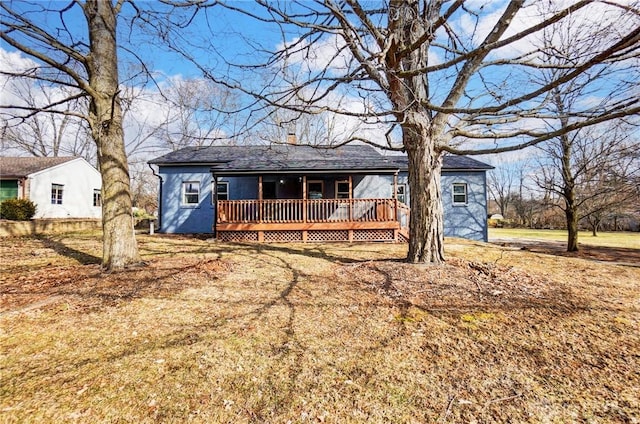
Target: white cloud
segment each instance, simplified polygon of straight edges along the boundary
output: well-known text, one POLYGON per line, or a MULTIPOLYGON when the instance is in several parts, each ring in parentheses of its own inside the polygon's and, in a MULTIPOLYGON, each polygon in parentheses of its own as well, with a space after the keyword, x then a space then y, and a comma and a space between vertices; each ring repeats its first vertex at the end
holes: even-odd
POLYGON ((286 67, 294 67, 293 72, 299 72, 299 70, 310 73, 315 73, 326 69, 340 71, 342 72, 349 67, 352 57, 342 37, 336 34, 332 34, 321 40, 312 44, 307 41, 296 38, 285 44, 281 44, 277 46, 277 50, 286 50, 287 53, 281 66, 286 67))
MULTIPOLYGON (((30 59, 25 57, 19 52, 11 52, 4 49, 0 47, 0 71, 5 72, 21 72, 38 67, 37 63, 30 59)), ((5 78, 4 76, 0 76, 0 78, 5 78)))

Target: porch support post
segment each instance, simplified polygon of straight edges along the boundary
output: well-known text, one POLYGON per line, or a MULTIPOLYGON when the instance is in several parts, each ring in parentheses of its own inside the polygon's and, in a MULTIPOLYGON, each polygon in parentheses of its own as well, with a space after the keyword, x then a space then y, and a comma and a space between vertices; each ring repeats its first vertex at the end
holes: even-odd
POLYGON ((262 222, 262 214, 263 186, 263 176, 259 174, 258 179, 258 206, 257 204, 258 212, 258 222, 262 222))
POLYGON ((398 221, 399 220, 398 213, 398 201, 397 197, 398 183, 398 174, 399 170, 394 173, 393 184, 393 189, 394 209, 394 220, 398 221))
POLYGON ((307 177, 305 174, 302 178, 302 209, 303 207, 302 215, 302 219, 303 223, 307 223, 307 177))
MULTIPOLYGON (((349 204, 348 202, 349 221, 352 222, 353 220, 353 205, 352 200, 353 196, 352 193, 353 179, 351 174, 349 174, 348 178, 348 182, 349 198, 348 196, 349 204)), ((351 236, 349 241, 353 241, 351 236)))

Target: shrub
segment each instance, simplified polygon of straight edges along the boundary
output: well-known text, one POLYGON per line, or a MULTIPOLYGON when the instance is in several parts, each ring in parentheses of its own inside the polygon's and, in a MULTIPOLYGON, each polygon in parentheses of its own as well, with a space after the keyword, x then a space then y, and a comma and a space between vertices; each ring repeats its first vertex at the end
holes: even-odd
POLYGON ((20 221, 29 220, 35 215, 36 209, 36 205, 31 201, 27 199, 8 199, 0 203, 0 218, 4 219, 20 221))

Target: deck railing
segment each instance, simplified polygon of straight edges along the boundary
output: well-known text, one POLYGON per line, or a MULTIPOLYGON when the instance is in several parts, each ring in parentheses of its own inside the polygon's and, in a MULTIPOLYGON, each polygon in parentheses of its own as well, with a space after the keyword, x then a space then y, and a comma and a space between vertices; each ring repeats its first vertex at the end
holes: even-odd
POLYGON ((411 210, 409 206, 403 203, 398 202, 398 213, 397 211, 398 220, 402 228, 407 228, 407 230, 409 226, 411 210))
POLYGON ((236 200, 218 201, 218 223, 314 223, 337 222, 368 222, 397 221, 398 208, 394 199, 281 199, 277 200, 236 200))

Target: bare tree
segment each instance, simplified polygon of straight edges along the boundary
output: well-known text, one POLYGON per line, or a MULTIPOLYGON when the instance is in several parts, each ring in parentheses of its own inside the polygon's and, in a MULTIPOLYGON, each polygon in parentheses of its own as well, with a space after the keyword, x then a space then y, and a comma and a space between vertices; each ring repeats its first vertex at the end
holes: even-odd
POLYGON ((214 84, 210 80, 199 78, 183 79, 179 77, 166 82, 162 90, 156 93, 157 101, 164 103, 166 107, 160 123, 155 126, 156 131, 155 136, 159 142, 157 148, 175 150, 187 146, 204 146, 216 144, 228 144, 237 142, 230 136, 239 134, 242 129, 238 127, 242 121, 236 114, 226 113, 224 111, 236 110, 237 106, 237 94, 228 88, 214 84))
POLYGON ((615 137, 617 146, 610 147, 604 156, 609 155, 609 161, 605 162, 602 157, 598 157, 599 167, 592 166, 590 175, 589 182, 578 188, 578 197, 584 200, 579 209, 579 220, 587 222, 594 237, 596 237, 601 224, 607 221, 614 221, 613 229, 617 230, 617 218, 632 216, 639 197, 634 182, 639 174, 638 164, 634 160, 633 152, 637 152, 640 147, 640 141, 635 141, 630 137, 629 128, 619 123, 616 127, 612 128, 603 135, 600 141, 605 143, 615 137))
POLYGON ((556 139, 551 140, 540 147, 544 154, 540 167, 541 172, 535 176, 536 185, 555 194, 563 201, 554 205, 564 212, 568 234, 567 251, 578 251, 578 225, 580 220, 589 218, 592 223, 593 234, 597 232, 597 227, 606 213, 621 207, 635 197, 632 182, 634 176, 633 157, 631 153, 638 149, 638 143, 630 138, 627 126, 619 122, 614 122, 607 126, 584 129, 566 134, 556 139))
MULTIPOLYGON (((468 3, 461 0, 391 0, 387 2, 327 1, 321 2, 302 1, 241 3, 220 1, 199 3, 204 13, 215 13, 204 6, 217 4, 253 20, 252 25, 270 28, 270 34, 280 34, 282 39, 265 43, 250 39, 254 55, 226 57, 228 78, 216 77, 215 67, 203 65, 201 51, 183 55, 198 66, 206 77, 251 96, 254 103, 246 104, 253 118, 277 108, 308 114, 333 113, 360 119, 364 125, 378 125, 387 136, 382 142, 357 134, 344 141, 362 141, 384 148, 407 151, 411 200, 410 238, 407 261, 440 263, 444 260, 443 239, 443 214, 440 181, 443 152, 473 154, 509 151, 533 145, 576 129, 640 111, 638 96, 620 82, 606 107, 577 106, 571 113, 584 118, 560 129, 550 128, 545 121, 549 116, 544 109, 554 89, 602 66, 620 65, 636 57, 640 38, 640 16, 635 4, 585 0, 572 2, 564 8, 539 10, 523 1, 468 3), (600 40, 589 53, 576 58, 572 65, 549 63, 534 42, 543 31, 573 16, 589 17, 596 14, 600 20, 584 27, 600 40), (541 86, 531 84, 531 77, 541 69, 557 67, 567 70, 541 86), (265 85, 265 74, 271 76, 265 85)), ((188 37, 168 37, 175 50, 184 52, 188 37)), ((217 48, 216 66, 225 55, 217 48)), ((244 42, 251 37, 241 33, 237 39, 244 42)))
MULTIPOLYGON (((83 99, 78 99, 65 106, 64 114, 41 114, 31 115, 22 119, 14 119, 11 123, 4 121, 2 143, 4 152, 13 152, 36 156, 81 156, 91 163, 95 163, 96 153, 95 145, 92 141, 89 130, 85 122, 74 115, 75 111, 81 109, 83 99)), ((3 89, 5 97, 11 96, 21 100, 23 105, 34 110, 70 96, 71 92, 64 87, 51 90, 47 86, 43 86, 40 81, 20 80, 5 85, 3 89)))
POLYGON ((69 95, 65 98, 56 100, 44 106, 33 107, 22 103, 2 105, 6 119, 27 119, 36 114, 46 112, 83 119, 87 122, 97 149, 98 162, 103 182, 102 190, 103 206, 103 267, 110 270, 123 268, 140 261, 133 228, 129 173, 124 143, 118 68, 118 40, 117 23, 124 1, 85 0, 59 5, 59 9, 52 9, 56 4, 17 2, 0 2, 1 15, 0 20, 1 30, 0 37, 5 43, 38 61, 39 67, 16 73, 4 72, 6 76, 46 82, 54 86, 68 87, 69 95), (86 99, 88 108, 81 113, 64 106, 79 99, 86 99), (47 20, 42 18, 47 14, 58 19, 52 26, 47 26, 47 20), (85 26, 81 27, 78 21, 70 22, 70 16, 77 20, 82 19, 85 26))
MULTIPOLYGON (((638 95, 638 83, 629 85, 615 77, 622 72, 628 78, 639 78, 637 59, 619 61, 617 57, 611 57, 611 66, 599 65, 574 78, 552 88, 549 93, 549 101, 544 107, 548 112, 548 125, 559 134, 541 146, 552 169, 545 167, 537 179, 538 185, 559 195, 564 200, 560 206, 565 214, 567 231, 567 251, 578 251, 578 223, 581 219, 605 209, 619 193, 623 194, 624 184, 620 183, 627 178, 628 153, 634 149, 625 133, 626 127, 620 120, 609 126, 605 123, 593 128, 570 129, 591 118, 578 113, 584 103, 590 103, 594 109, 606 110, 620 107, 619 100, 614 94, 616 90, 627 91, 632 95, 638 95)), ((562 23, 543 31, 542 46, 547 63, 552 66, 542 71, 538 84, 545 86, 556 80, 565 80, 582 58, 588 56, 602 45, 610 28, 589 24, 581 25, 575 17, 570 17, 562 23)))
POLYGON ((344 141, 358 136, 367 130, 358 119, 352 119, 329 112, 317 114, 306 114, 282 108, 271 110, 268 116, 247 132, 254 138, 264 142, 276 144, 293 142, 289 136, 294 136, 295 143, 324 148, 342 145, 344 141))
POLYGON ((504 160, 497 159, 497 161, 492 162, 495 168, 489 172, 487 183, 487 188, 490 195, 498 207, 501 215, 506 219, 510 219, 512 209, 516 209, 515 204, 522 197, 525 190, 525 182, 526 172, 529 167, 529 160, 521 159, 508 162, 504 160))

